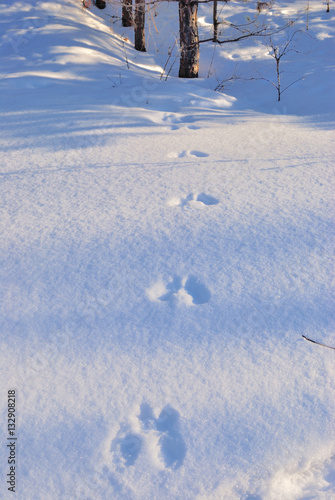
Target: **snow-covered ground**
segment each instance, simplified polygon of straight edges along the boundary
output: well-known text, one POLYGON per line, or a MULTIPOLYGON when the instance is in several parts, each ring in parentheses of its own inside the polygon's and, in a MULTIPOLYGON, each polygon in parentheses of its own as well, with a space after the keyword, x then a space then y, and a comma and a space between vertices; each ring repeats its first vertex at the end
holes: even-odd
MULTIPOLYGON (((310 1, 309 33, 298 37, 296 49, 283 60, 283 87, 306 75, 283 94, 281 103, 276 102, 276 88, 264 80, 238 80, 217 93, 212 89, 229 76, 275 78, 275 64, 263 42, 253 39, 220 47, 202 44, 199 80, 178 80, 178 50, 173 45, 178 32, 178 3, 163 3, 148 20, 148 52, 142 55, 132 50, 132 29, 121 28, 117 4, 108 4, 107 10, 84 9, 80 0, 0 3, 1 29, 1 259, 1 499, 13 498, 8 489, 7 390, 16 390, 17 436, 16 498, 22 500, 72 499, 83 500, 330 500, 335 498, 335 351, 304 341, 302 334, 334 347, 333 258, 334 232, 333 174, 334 78, 334 3, 328 15, 322 1, 310 1)), ((256 14, 256 1, 224 5, 225 16, 234 22, 256 14)), ((277 2, 271 14, 279 22, 304 10, 306 1, 277 2)), ((200 6, 200 31, 203 38, 210 33, 212 4, 200 6)), ((306 16, 298 21, 299 29, 306 26, 306 16)))

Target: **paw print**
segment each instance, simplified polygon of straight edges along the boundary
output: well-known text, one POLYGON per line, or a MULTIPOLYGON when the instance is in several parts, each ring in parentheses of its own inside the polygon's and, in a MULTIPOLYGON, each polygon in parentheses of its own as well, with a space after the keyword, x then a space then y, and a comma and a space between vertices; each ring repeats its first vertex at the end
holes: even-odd
POLYGON ((194 276, 191 276, 182 278, 175 276, 170 282, 165 285, 163 282, 159 281, 147 290, 148 297, 153 301, 160 301, 167 302, 175 300, 188 306, 205 304, 210 300, 211 296, 209 289, 194 276))
POLYGON ((165 406, 157 418, 154 417, 153 411, 150 405, 146 403, 141 405, 141 412, 139 418, 142 423, 142 427, 145 432, 152 430, 159 434, 159 443, 162 457, 164 461, 165 467, 170 468, 174 470, 179 468, 183 463, 186 453, 186 446, 179 429, 179 413, 169 405, 165 406))
POLYGON ((189 206, 200 207, 216 205, 220 202, 218 199, 210 195, 205 193, 201 193, 196 195, 192 193, 183 198, 178 198, 180 197, 173 198, 167 203, 173 207, 185 207, 189 206))
POLYGON ((115 464, 118 466, 124 466, 128 467, 134 464, 138 457, 140 453, 142 446, 142 441, 141 436, 136 433, 132 431, 130 427, 126 425, 121 425, 118 433, 114 439, 111 444, 111 451, 114 455, 115 464))
POLYGON ((149 404, 145 403, 141 405, 138 421, 141 432, 134 432, 130 426, 125 425, 121 425, 119 431, 116 436, 112 441, 110 450, 113 455, 114 463, 118 472, 122 472, 125 467, 135 466, 142 454, 142 459, 149 458, 154 463, 163 463, 163 467, 167 469, 175 470, 182 466, 186 453, 186 446, 180 431, 179 416, 179 412, 169 405, 165 406, 156 419, 153 410, 149 404), (159 446, 149 446, 153 442, 159 446), (142 453, 145 447, 147 453, 142 453))

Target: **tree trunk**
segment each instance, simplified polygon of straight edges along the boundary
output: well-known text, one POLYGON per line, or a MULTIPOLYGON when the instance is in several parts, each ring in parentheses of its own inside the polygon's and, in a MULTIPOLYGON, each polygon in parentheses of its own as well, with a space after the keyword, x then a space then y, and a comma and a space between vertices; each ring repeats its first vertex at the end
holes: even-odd
POLYGON ((179 78, 198 78, 199 62, 199 43, 197 19, 198 4, 198 0, 179 0, 179 18, 180 40, 181 51, 179 73, 179 78))
POLYGON ((132 10, 132 0, 122 0, 122 26, 125 27, 129 27, 133 25, 132 10))
POLYGON ((214 29, 213 42, 215 42, 215 44, 218 40, 218 24, 219 26, 217 11, 217 4, 218 0, 214 0, 213 3, 213 31, 214 29))
POLYGON ((134 27, 135 35, 135 49, 142 52, 146 52, 145 37, 145 0, 135 0, 135 29, 134 27))
POLYGON ((280 58, 276 58, 276 63, 277 81, 277 85, 278 101, 282 100, 281 99, 281 87, 280 70, 280 58))

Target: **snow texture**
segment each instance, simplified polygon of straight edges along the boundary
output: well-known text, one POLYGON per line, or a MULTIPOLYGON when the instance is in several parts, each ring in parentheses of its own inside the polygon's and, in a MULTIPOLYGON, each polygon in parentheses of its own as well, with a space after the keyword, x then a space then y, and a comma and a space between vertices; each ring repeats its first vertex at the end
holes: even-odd
MULTIPOLYGON (((311 0, 308 33, 298 37, 296 49, 283 59, 283 87, 299 79, 276 101, 276 89, 266 80, 246 81, 253 76, 275 79, 275 63, 261 39, 221 45, 202 44, 199 80, 178 80, 178 3, 165 1, 147 15, 147 54, 132 49, 133 29, 120 27, 120 6, 111 2, 100 12, 92 2, 86 9, 79 0, 34 0, 0 4, 1 194, 1 401, 0 498, 13 498, 7 487, 7 390, 17 390, 17 500, 310 500, 335 499, 335 436, 334 351, 304 341, 303 335, 334 346, 334 146, 334 2, 328 15, 324 3, 311 0), (213 89, 234 74, 240 76, 218 92, 213 89)), ((246 15, 256 16, 256 2, 229 2, 219 14, 232 22, 245 22, 246 15)), ((266 14, 278 24, 306 8, 306 1, 279 2, 266 14)), ((210 36, 212 4, 201 4, 199 13, 201 38, 210 36)), ((297 27, 305 29, 306 15, 297 20, 297 27)))

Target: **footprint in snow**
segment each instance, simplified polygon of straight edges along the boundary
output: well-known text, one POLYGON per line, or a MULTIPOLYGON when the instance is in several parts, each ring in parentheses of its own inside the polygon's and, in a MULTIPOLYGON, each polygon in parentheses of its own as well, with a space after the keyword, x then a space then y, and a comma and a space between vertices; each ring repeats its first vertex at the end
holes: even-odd
POLYGON ((142 440, 140 436, 136 433, 131 431, 130 427, 122 424, 119 431, 116 436, 113 440, 111 444, 110 450, 114 455, 115 462, 118 466, 123 465, 127 467, 133 465, 138 457, 142 447, 142 440))
POLYGON ((160 454, 163 459, 165 467, 175 470, 179 468, 183 463, 187 449, 179 428, 179 413, 170 405, 166 405, 156 419, 150 405, 146 403, 141 405, 141 410, 139 418, 142 424, 142 428, 144 432, 153 432, 158 438, 158 442, 160 450, 160 454))
POLYGON ((180 126, 176 125, 180 123, 180 119, 178 115, 174 113, 168 113, 170 114, 165 114, 163 118, 163 122, 164 122, 168 125, 169 125, 171 130, 179 130, 180 126))
POLYGON ((120 442, 120 450, 125 462, 126 467, 134 464, 141 450, 142 442, 140 438, 137 434, 133 433, 128 433, 120 442))
POLYGON ((208 157, 209 155, 210 154, 201 151, 195 150, 186 150, 180 153, 172 152, 167 155, 167 158, 174 159, 187 157, 186 158, 196 157, 199 158, 204 157, 208 157))
POLYGON ((196 130, 200 129, 200 127, 192 123, 197 119, 193 116, 183 116, 176 113, 165 113, 162 120, 167 124, 171 125, 171 130, 178 130, 181 128, 186 128, 190 130, 196 130), (177 125, 176 124, 182 125, 181 126, 181 127, 177 125))
POLYGON ((186 152, 186 155, 198 157, 208 157, 209 155, 210 154, 201 151, 193 150, 192 151, 186 152))
POLYGON ((210 300, 211 296, 209 289, 194 276, 181 278, 176 276, 166 285, 160 281, 147 290, 147 294, 151 301, 171 302, 176 300, 181 303, 187 306, 199 305, 207 303, 210 300))
POLYGON ((219 203, 218 199, 210 195, 203 193, 197 194, 199 195, 190 194, 184 198, 174 198, 170 200, 168 204, 171 206, 185 207, 186 205, 190 204, 194 206, 210 206, 215 205, 219 203))
POLYGON ((125 465, 127 467, 134 466, 141 455, 145 458, 145 455, 155 463, 159 463, 165 468, 176 470, 182 465, 187 451, 185 443, 180 432, 179 413, 170 405, 165 406, 156 419, 153 410, 149 404, 145 403, 140 406, 140 413, 138 416, 138 425, 134 422, 137 428, 142 430, 135 432, 128 427, 122 425, 117 435, 112 441, 110 450, 114 457, 114 462, 120 473, 125 465))
MULTIPOLYGON (((199 130, 200 128, 200 127, 193 125, 189 126, 183 125, 179 127, 180 126, 175 125, 171 125, 170 128, 170 130, 174 131, 177 130, 181 130, 185 129, 190 130, 199 130)), ((208 156, 207 154, 203 153, 201 154, 206 154, 204 155, 208 156)), ((190 153, 192 153, 191 151, 190 153)), ((197 156, 196 154, 195 156, 197 156)))
POLYGON ((196 201, 208 206, 218 204, 219 202, 219 200, 210 195, 208 195, 204 193, 201 193, 197 195, 196 201))

